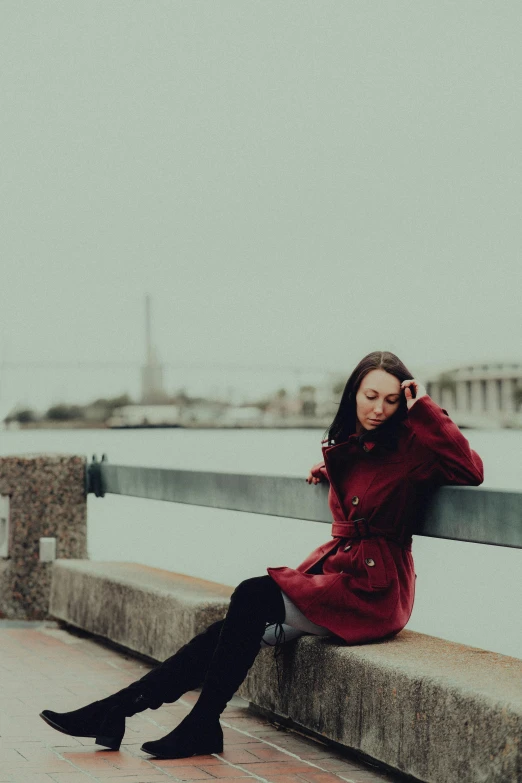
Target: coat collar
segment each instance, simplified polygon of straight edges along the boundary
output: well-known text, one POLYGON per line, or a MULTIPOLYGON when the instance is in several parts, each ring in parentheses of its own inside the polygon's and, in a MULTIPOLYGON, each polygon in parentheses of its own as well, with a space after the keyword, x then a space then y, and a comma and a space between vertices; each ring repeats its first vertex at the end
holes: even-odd
POLYGON ((358 438, 358 442, 361 447, 366 447, 365 450, 369 451, 375 447, 380 446, 388 450, 393 451, 398 450, 399 432, 401 426, 401 422, 390 421, 384 423, 374 430, 370 431, 364 431, 358 438))
POLYGON ((349 436, 348 440, 328 447, 327 441, 323 441, 323 447, 328 450, 345 445, 353 445, 362 449, 366 452, 370 452, 376 447, 378 447, 393 451, 397 450, 399 444, 400 432, 404 425, 403 421, 395 421, 391 420, 384 423, 374 430, 369 431, 365 430, 359 436, 355 433, 349 436))

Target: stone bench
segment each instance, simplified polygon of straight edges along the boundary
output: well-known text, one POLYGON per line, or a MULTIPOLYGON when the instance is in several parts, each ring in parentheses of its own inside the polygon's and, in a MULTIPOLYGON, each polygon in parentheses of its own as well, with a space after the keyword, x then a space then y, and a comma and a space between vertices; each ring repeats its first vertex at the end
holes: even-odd
POLYGON ((522 660, 517 659, 405 630, 392 640, 357 646, 342 646, 329 639, 304 637, 284 649, 278 664, 282 673, 280 689, 273 657, 264 650, 257 659, 239 693, 267 713, 287 718, 290 725, 304 728, 429 783, 511 783, 522 781, 522 660))
MULTIPOLYGON (((349 647, 328 639, 304 637, 284 647, 278 662, 283 675, 279 686, 272 649, 262 650, 238 694, 261 710, 428 783, 519 783, 522 779, 522 660, 404 630, 396 638, 378 643, 349 647)), ((59 560, 53 566, 50 615, 103 637, 161 661, 209 624, 224 615, 232 588, 136 564, 59 560)))
POLYGON ((49 614, 74 626, 111 640, 131 650, 159 661, 164 660, 212 623, 224 617, 233 588, 135 563, 113 562, 97 562, 86 560, 56 560, 53 565, 49 614))

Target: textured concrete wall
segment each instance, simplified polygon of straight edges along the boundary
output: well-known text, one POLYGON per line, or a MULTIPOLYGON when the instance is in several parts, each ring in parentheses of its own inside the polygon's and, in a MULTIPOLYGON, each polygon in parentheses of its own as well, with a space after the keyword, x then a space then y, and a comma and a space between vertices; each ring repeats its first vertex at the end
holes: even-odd
POLYGON ((75 456, 47 456, 9 457, 0 458, 0 494, 10 496, 10 523, 9 558, 0 560, 0 617, 27 619, 42 619, 48 616, 49 597, 52 563, 39 562, 39 538, 44 537, 55 537, 57 541, 57 558, 86 558, 86 530, 85 459, 75 456))
POLYGON ((379 761, 428 783, 520 783, 522 779, 522 660, 461 645, 413 632, 404 631, 394 639, 376 644, 351 647, 338 645, 331 640, 305 637, 285 647, 280 662, 282 680, 279 688, 273 654, 267 650, 261 652, 240 691, 240 695, 266 710, 350 748, 358 750, 379 761))
POLYGON ((134 563, 77 561, 67 560, 54 563, 50 611, 54 617, 123 645, 127 648, 161 661, 170 656, 195 635, 217 620, 224 617, 233 588, 210 582, 134 563))

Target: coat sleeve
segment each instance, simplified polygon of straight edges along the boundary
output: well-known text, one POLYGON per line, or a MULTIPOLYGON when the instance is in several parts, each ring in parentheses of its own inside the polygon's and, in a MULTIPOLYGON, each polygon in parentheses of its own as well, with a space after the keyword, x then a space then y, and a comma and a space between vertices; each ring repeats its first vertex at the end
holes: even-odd
POLYGON ((484 481, 483 464, 479 455, 471 449, 467 440, 445 410, 439 407, 429 396, 425 395, 412 406, 408 413, 408 420, 417 439, 424 448, 425 458, 414 468, 413 477, 418 481, 431 480, 441 484, 470 485, 477 486, 484 481))

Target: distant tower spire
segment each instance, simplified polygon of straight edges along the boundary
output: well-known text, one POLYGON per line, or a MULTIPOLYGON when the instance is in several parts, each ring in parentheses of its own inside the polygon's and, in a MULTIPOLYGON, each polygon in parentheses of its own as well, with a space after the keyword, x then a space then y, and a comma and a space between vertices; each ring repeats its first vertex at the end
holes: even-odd
POLYGON ((145 298, 145 317, 146 339, 146 365, 152 364, 152 347, 151 324, 151 319, 150 296, 148 293, 145 298))
POLYGON ((145 364, 142 368, 142 391, 141 400, 143 404, 151 404, 165 402, 166 396, 163 387, 163 370, 161 365, 158 361, 152 340, 151 311, 151 303, 150 296, 148 293, 145 298, 145 335, 146 341, 145 360, 145 364))

